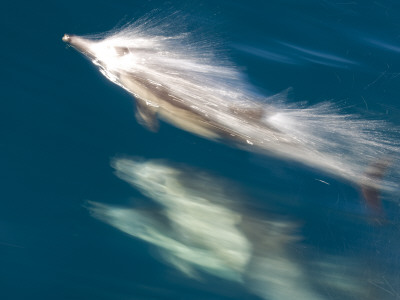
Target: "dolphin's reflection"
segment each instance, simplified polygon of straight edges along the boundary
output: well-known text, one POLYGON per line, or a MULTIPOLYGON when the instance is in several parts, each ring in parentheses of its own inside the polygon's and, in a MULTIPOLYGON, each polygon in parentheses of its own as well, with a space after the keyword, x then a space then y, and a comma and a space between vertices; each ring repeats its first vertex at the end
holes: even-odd
POLYGON ((327 257, 321 261, 305 260, 304 256, 298 257, 301 240, 299 233, 300 225, 296 222, 259 212, 257 217, 246 208, 238 195, 238 191, 233 191, 233 184, 205 173, 187 168, 174 166, 162 161, 144 161, 133 159, 117 159, 112 162, 117 175, 158 205, 158 209, 140 209, 129 207, 120 207, 93 202, 89 202, 89 209, 92 216, 132 236, 145 241, 155 246, 165 261, 190 277, 199 279, 207 274, 235 282, 239 282, 252 293, 264 299, 334 299, 325 295, 321 290, 329 290, 331 295, 343 295, 342 299, 368 299, 368 293, 362 281, 355 276, 356 262, 349 263, 343 258, 339 261, 337 257, 327 257), (319 276, 314 276, 317 269, 319 276))

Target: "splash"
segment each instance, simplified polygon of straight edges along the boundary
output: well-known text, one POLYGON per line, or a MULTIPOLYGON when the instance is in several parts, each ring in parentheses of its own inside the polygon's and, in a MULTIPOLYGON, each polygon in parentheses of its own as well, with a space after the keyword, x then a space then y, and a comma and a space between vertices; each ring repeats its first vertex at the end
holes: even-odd
POLYGON ((167 21, 154 18, 146 18, 98 36, 79 37, 66 35, 63 39, 91 59, 103 75, 132 94, 136 101, 138 121, 151 130, 157 131, 159 118, 182 129, 213 140, 226 142, 231 145, 251 151, 263 153, 298 162, 307 166, 318 169, 361 186, 393 192, 398 189, 400 141, 398 129, 382 120, 367 118, 345 112, 346 108, 331 102, 324 102, 316 105, 292 104, 287 102, 285 93, 270 97, 261 96, 246 80, 244 75, 224 56, 214 41, 195 32, 191 34, 183 30, 179 31, 179 26, 167 25, 167 21), (386 161, 388 167, 381 170, 379 176, 370 176, 367 169, 381 161, 386 161))

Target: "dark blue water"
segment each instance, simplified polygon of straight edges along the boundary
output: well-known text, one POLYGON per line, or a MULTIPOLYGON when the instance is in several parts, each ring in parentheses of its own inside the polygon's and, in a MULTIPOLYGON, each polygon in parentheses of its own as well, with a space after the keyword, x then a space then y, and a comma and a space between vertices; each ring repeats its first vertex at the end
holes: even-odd
POLYGON ((174 164, 179 163, 234 183, 241 191, 240 199, 249 209, 258 210, 259 219, 290 221, 298 224, 295 230, 300 239, 286 244, 282 253, 290 253, 290 261, 301 271, 296 283, 288 275, 277 274, 280 283, 265 288, 292 289, 312 290, 317 299, 400 299, 400 251, 399 200, 397 196, 383 195, 384 220, 375 224, 356 187, 292 163, 252 154, 199 138, 163 123, 158 133, 151 133, 135 122, 132 97, 105 79, 95 68, 60 40, 64 33, 87 34, 107 31, 117 25, 142 16, 154 9, 177 11, 187 16, 187 28, 193 27, 221 39, 228 55, 262 94, 270 95, 292 87, 294 100, 315 103, 325 100, 340 101, 367 117, 374 114, 400 127, 400 4, 396 1, 217 1, 120 1, 16 2, 2 5, 0 22, 2 33, 0 53, 2 61, 0 123, 1 196, 0 201, 0 299, 280 299, 273 296, 262 296, 250 286, 258 281, 247 278, 242 284, 204 273, 201 280, 188 277, 162 258, 155 247, 132 237, 92 217, 87 210, 87 200, 123 206, 144 196, 114 175, 109 159, 120 156, 141 157, 145 159, 162 159, 174 164))

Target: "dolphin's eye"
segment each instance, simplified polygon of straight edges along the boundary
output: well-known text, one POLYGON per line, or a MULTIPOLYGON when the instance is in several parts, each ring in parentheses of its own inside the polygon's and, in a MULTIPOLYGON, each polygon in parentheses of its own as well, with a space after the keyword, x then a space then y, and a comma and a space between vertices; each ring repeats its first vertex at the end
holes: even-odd
POLYGON ((126 47, 115 47, 115 50, 118 56, 122 56, 127 54, 129 53, 129 49, 126 47))

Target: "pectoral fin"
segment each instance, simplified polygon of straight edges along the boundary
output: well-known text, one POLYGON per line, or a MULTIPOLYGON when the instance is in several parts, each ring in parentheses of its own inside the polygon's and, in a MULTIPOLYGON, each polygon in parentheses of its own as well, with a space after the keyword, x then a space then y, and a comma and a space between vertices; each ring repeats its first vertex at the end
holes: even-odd
POLYGON ((143 125, 145 127, 149 130, 154 132, 158 131, 159 125, 159 123, 157 117, 157 113, 158 107, 150 104, 148 104, 144 101, 138 100, 136 102, 136 111, 135 116, 139 124, 143 125))

